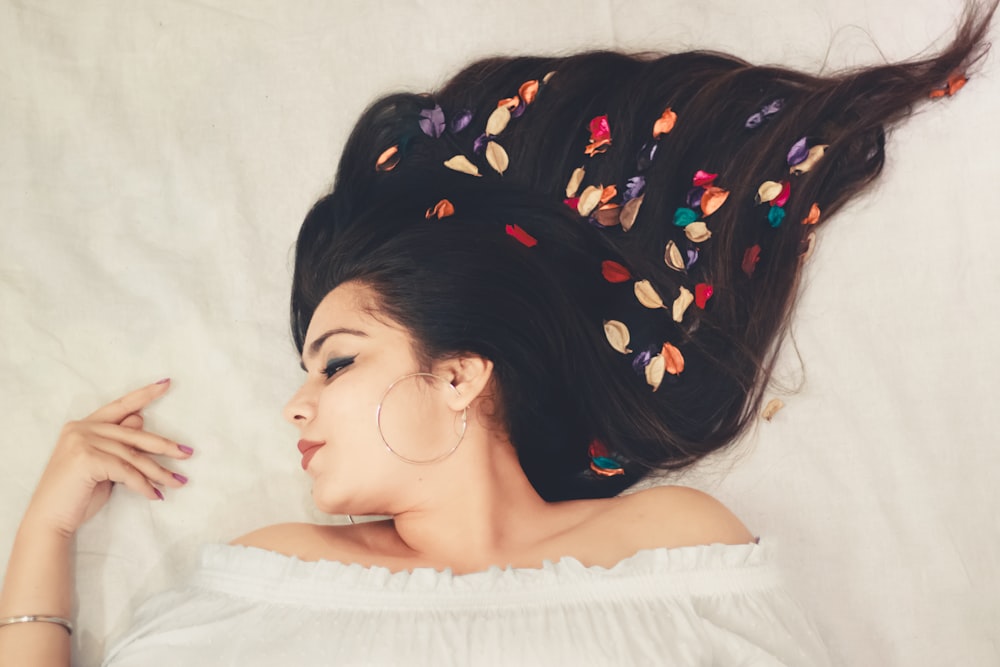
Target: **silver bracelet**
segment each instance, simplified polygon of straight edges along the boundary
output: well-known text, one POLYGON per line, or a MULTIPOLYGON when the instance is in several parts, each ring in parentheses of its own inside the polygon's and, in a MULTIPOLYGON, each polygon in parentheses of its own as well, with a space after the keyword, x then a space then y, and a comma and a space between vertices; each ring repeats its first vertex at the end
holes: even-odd
POLYGON ((28 622, 47 622, 57 624, 63 626, 70 635, 72 635, 72 625, 69 620, 58 616, 40 615, 26 615, 24 616, 17 616, 0 619, 0 627, 12 624, 28 622))

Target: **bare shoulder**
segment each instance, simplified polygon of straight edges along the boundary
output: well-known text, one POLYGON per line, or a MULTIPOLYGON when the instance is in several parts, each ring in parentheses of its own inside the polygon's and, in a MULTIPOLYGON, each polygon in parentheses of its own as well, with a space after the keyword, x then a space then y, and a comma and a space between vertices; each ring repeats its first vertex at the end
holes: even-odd
POLYGON ((311 560, 329 553, 335 542, 344 543, 340 546, 346 546, 346 537, 340 526, 326 526, 308 523, 293 522, 269 525, 233 539, 228 544, 255 547, 297 557, 306 560, 311 560))
POLYGON ((701 545, 717 543, 728 544, 742 544, 752 542, 756 539, 739 518, 722 503, 711 495, 690 487, 669 485, 650 488, 620 497, 621 503, 614 513, 621 529, 627 531, 629 537, 643 544, 643 548, 663 546, 667 547, 701 545))

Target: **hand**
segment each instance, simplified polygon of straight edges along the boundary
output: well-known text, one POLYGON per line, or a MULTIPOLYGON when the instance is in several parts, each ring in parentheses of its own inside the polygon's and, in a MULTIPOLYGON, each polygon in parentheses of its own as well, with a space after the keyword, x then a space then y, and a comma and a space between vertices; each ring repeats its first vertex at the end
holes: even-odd
POLYGON ((106 503, 114 483, 119 483, 152 500, 161 500, 162 496, 153 483, 178 488, 184 483, 148 455, 157 454, 179 459, 187 459, 191 454, 182 450, 177 443, 143 430, 143 420, 140 411, 168 390, 168 381, 138 389, 104 406, 82 420, 70 422, 64 426, 25 515, 31 522, 52 528, 67 537, 71 536, 106 503))

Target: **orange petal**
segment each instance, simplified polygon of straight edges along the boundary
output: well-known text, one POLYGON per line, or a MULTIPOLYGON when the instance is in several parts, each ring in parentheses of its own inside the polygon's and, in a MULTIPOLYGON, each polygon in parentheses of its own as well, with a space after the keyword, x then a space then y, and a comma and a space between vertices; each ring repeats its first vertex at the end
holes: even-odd
POLYGON ((684 359, 682 354, 678 348, 667 342, 663 344, 661 354, 665 361, 665 368, 666 372, 676 376, 684 371, 684 359))
POLYGON ((653 138, 658 139, 663 135, 669 133, 673 128, 677 119, 677 114, 668 107, 654 124, 653 129, 653 138))
POLYGON ((530 105, 534 100, 537 94, 539 87, 539 82, 536 80, 530 80, 521 85, 518 91, 520 97, 526 105, 530 105))
POLYGON ((610 139, 602 139, 591 143, 585 147, 585 153, 592 157, 597 154, 605 152, 611 143, 610 139))
POLYGON ((715 186, 706 187, 701 199, 701 204, 702 215, 706 216, 710 215, 720 208, 722 204, 726 201, 729 195, 729 191, 715 186))
POLYGON ((448 199, 442 199, 433 207, 428 209, 425 215, 427 219, 434 217, 441 219, 453 215, 455 211, 453 204, 448 199))
POLYGON ((510 111, 516 109, 520 102, 520 98, 518 96, 514 96, 509 98, 505 98, 498 101, 497 107, 506 107, 510 111))
POLYGON ((617 196, 617 189, 615 185, 609 185, 603 189, 602 194, 600 198, 600 203, 605 203, 616 196, 617 196))
POLYGON ((947 87, 947 94, 951 96, 958 92, 967 82, 968 80, 963 74, 955 74, 948 78, 947 87))
POLYGON ((810 225, 815 224, 819 221, 821 212, 819 207, 817 203, 813 203, 808 214, 806 218, 803 219, 802 224, 810 225))
POLYGON ((398 164, 400 157, 398 150, 398 146, 394 145, 384 151, 379 157, 376 162, 376 171, 383 172, 391 171, 398 164))

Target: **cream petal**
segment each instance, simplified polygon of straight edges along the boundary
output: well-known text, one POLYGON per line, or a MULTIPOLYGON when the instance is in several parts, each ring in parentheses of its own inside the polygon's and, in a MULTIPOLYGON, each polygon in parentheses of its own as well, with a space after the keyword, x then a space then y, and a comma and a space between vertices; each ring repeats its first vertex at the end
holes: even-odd
POLYGON ((814 251, 816 243, 816 236, 815 232, 810 232, 807 237, 806 241, 807 245, 806 250, 801 254, 799 259, 800 263, 807 261, 810 258, 814 251))
POLYGON ((783 184, 773 181, 765 181, 759 188, 755 200, 757 204, 768 202, 773 200, 781 194, 783 188, 783 184))
POLYGON ((658 354, 652 358, 645 368, 645 377, 648 384, 653 387, 653 391, 656 391, 660 385, 664 376, 666 363, 664 357, 658 354))
POLYGON ((581 216, 589 216, 594 209, 601 203, 601 198, 603 194, 603 185, 593 185, 585 188, 579 199, 577 208, 581 216))
POLYGON ((492 112, 487 121, 485 132, 488 135, 495 136, 500 134, 507 126, 511 118, 511 111, 505 106, 500 106, 492 112))
POLYGON ((672 316, 674 321, 679 323, 682 321, 684 313, 688 307, 694 300, 694 296, 692 292, 685 287, 681 285, 679 296, 673 301, 672 308, 672 316))
POLYGON ((636 297, 641 304, 647 308, 654 309, 663 308, 664 304, 660 296, 652 285, 649 280, 641 280, 634 283, 634 290, 636 297))
POLYGON ((623 206, 620 218, 621 224, 624 231, 630 230, 634 224, 636 217, 645 195, 641 195, 630 200, 623 206))
POLYGON ((683 256, 675 243, 671 240, 666 245, 665 250, 664 261, 669 268, 679 271, 686 271, 686 266, 683 256))
POLYGON ((503 147, 499 144, 491 141, 487 145, 485 151, 485 156, 489 164, 501 175, 505 172, 509 165, 509 158, 507 153, 503 147))
POLYGON ((684 228, 685 234, 692 242, 702 242, 710 238, 712 234, 708 229, 706 224, 701 221, 697 221, 688 225, 684 228))
POLYGON ((809 171, 824 155, 828 145, 816 145, 809 150, 807 158, 802 162, 790 168, 790 173, 794 175, 800 175, 809 171))
POLYGON ((579 167, 574 170, 566 187, 566 197, 571 198, 575 197, 583 180, 585 175, 585 171, 583 167, 579 167))
POLYGON ((762 412, 762 416, 765 420, 770 421, 776 412, 780 410, 785 405, 780 399, 774 398, 768 402, 762 412))
POLYGON ((630 340, 630 332, 625 324, 616 320, 609 320, 604 322, 604 329, 607 340, 616 351, 625 354, 632 352, 628 347, 630 340))
POLYGON ((444 162, 444 166, 450 169, 475 176, 481 176, 477 167, 463 155, 457 155, 444 162))

